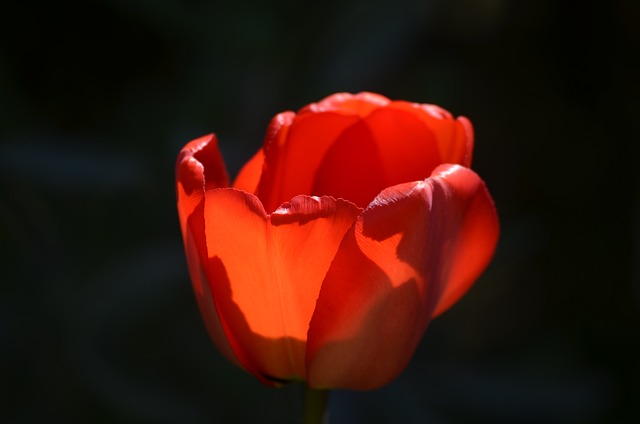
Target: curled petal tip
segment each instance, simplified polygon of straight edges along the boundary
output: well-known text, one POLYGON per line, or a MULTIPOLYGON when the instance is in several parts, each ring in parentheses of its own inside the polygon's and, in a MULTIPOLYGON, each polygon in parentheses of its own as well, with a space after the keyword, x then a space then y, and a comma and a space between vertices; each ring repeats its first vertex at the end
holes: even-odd
POLYGON ((196 188, 195 183, 202 179, 204 180, 206 189, 229 186, 229 180, 224 161, 218 147, 218 141, 214 133, 194 140, 188 143, 181 149, 177 162, 177 175, 178 183, 182 183, 185 187, 196 188))

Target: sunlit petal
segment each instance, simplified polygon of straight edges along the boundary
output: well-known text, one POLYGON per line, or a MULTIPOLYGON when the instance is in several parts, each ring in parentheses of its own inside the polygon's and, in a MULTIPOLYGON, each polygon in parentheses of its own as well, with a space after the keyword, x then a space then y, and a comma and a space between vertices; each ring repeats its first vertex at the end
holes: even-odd
POLYGON ((299 196, 282 205, 269 216, 256 196, 233 189, 207 191, 205 205, 206 239, 209 258, 207 268, 211 290, 225 330, 234 351, 245 368, 260 378, 278 382, 295 379, 303 379, 305 375, 305 348, 308 326, 323 279, 345 232, 353 223, 360 211, 354 204, 340 200, 299 196))
POLYGON ((264 152, 262 147, 240 170, 233 184, 234 188, 254 194, 256 193, 259 182, 261 176, 264 163, 264 152))
POLYGON ((427 180, 403 184, 384 190, 346 234, 324 282, 310 326, 307 349, 308 382, 313 387, 337 387, 357 389, 370 389, 382 386, 397 376, 407 364, 434 313, 444 310, 465 292, 486 266, 495 249, 498 233, 497 219, 492 201, 479 177, 468 169, 453 165, 438 167, 427 180))
POLYGON ((176 167, 177 206, 190 277, 198 305, 206 327, 211 337, 221 353, 232 362, 238 364, 238 360, 233 353, 224 333, 209 289, 209 285, 203 269, 203 264, 206 260, 206 248, 204 228, 204 195, 206 187, 223 187, 229 184, 225 167, 219 151, 215 135, 211 134, 188 143, 181 151, 178 157, 176 167))

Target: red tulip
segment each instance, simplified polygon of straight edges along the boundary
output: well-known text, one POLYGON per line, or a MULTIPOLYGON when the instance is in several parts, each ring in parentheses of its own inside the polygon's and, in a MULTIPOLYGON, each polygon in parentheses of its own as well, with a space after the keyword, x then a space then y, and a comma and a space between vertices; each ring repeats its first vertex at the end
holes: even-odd
POLYGON ((456 118, 437 106, 394 101, 373 93, 336 94, 295 112, 283 112, 271 120, 263 146, 230 185, 214 134, 189 142, 176 160, 178 208, 190 274, 202 316, 217 347, 228 358, 267 384, 275 385, 294 380, 305 380, 311 388, 375 389, 391 381, 405 368, 431 319, 449 308, 466 292, 492 259, 500 229, 493 202, 482 180, 470 168, 473 143, 472 125, 464 117, 456 118))

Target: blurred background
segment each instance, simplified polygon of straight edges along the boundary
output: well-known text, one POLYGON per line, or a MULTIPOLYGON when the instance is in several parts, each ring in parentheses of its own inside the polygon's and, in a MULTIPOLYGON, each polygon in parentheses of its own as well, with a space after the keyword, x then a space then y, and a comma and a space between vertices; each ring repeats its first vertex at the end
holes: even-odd
POLYGON ((438 104, 473 121, 476 133, 474 168, 489 186, 501 216, 502 236, 494 261, 466 298, 431 324, 411 364, 397 381, 375 392, 336 391, 332 398, 332 423, 640 423, 640 207, 638 152, 640 128, 640 3, 633 1, 484 0, 285 1, 125 0, 8 2, 0 17, 0 334, 0 421, 7 423, 210 423, 299 422, 301 388, 269 389, 227 362, 217 352, 200 319, 187 274, 175 206, 174 161, 184 142, 216 131, 232 176, 261 144, 269 118, 282 110, 296 109, 338 91, 376 91, 391 98, 438 104))

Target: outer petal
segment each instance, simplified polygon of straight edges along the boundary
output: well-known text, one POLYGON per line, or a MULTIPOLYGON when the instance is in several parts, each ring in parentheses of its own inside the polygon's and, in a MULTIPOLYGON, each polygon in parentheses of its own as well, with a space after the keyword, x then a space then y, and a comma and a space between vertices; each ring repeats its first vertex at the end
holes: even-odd
POLYGON ((441 204, 444 209, 440 213, 447 216, 446 220, 449 226, 457 229, 457 238, 452 231, 448 246, 448 255, 445 265, 446 273, 438 289, 439 296, 434 313, 434 317, 444 312, 462 297, 469 289, 491 261, 499 238, 499 223, 496 208, 486 186, 474 172, 466 168, 449 165, 443 165, 434 171, 432 178, 436 187, 440 188, 439 193, 445 196, 449 205, 441 204), (453 215, 451 211, 458 211, 459 215, 453 215))
POLYGON ((189 142, 181 151, 176 162, 176 184, 178 212, 190 276, 197 302, 207 329, 212 339, 221 353, 232 362, 238 364, 237 359, 231 349, 223 330, 211 295, 207 278, 204 274, 202 265, 206 260, 207 256, 204 229, 204 197, 205 187, 214 188, 228 185, 227 173, 218 147, 215 135, 211 134, 189 142))
POLYGON ((203 197, 204 190, 208 188, 223 187, 230 185, 224 162, 218 148, 218 141, 213 133, 188 142, 181 150, 176 161, 176 185, 178 204, 178 210, 182 233, 185 234, 186 221, 203 197))
POLYGON ((360 209, 348 202, 329 198, 296 197, 268 215, 257 197, 234 189, 207 191, 205 204, 206 239, 209 258, 206 269, 211 289, 221 321, 233 349, 243 366, 263 381, 271 384, 305 377, 305 350, 308 327, 322 282, 344 234, 360 213, 360 209))
POLYGON ((487 265, 494 252, 499 231, 496 213, 491 199, 482 181, 472 170, 455 165, 445 165, 436 169, 428 180, 403 184, 384 190, 347 232, 322 286, 316 309, 310 325, 307 347, 307 376, 310 387, 329 388, 373 389, 388 383, 404 369, 434 313, 444 310, 466 291, 487 265))

